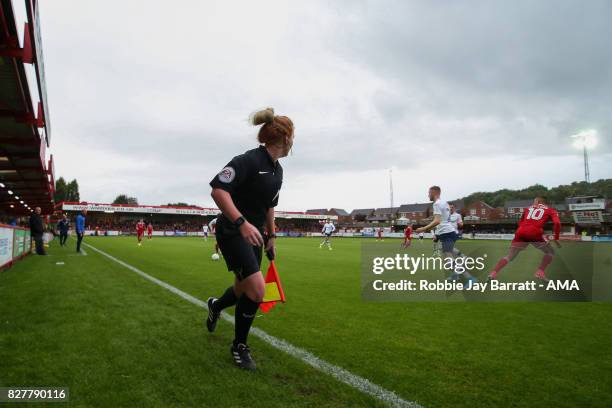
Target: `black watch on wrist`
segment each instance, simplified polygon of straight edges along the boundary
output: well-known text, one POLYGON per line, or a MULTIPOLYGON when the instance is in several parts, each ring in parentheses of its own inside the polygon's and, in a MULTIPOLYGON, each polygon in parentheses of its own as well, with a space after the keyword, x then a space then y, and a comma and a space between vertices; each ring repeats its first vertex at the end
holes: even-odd
POLYGON ((243 216, 239 216, 233 223, 235 227, 236 226, 238 228, 247 221, 245 219, 243 216))

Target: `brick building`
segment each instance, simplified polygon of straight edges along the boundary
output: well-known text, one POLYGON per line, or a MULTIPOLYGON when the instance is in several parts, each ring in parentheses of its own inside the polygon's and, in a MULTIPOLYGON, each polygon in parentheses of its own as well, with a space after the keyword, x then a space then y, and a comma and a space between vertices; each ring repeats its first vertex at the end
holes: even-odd
POLYGON ((500 219, 505 217, 504 210, 503 208, 495 208, 483 201, 479 200, 471 203, 463 210, 463 215, 466 220, 495 220, 500 219))
POLYGON ((367 209, 354 209, 350 214, 351 219, 354 221, 358 222, 362 222, 366 220, 368 216, 374 215, 373 214, 375 209, 373 208, 369 208, 367 209))
POLYGON ((504 205, 505 215, 509 218, 520 218, 524 209, 532 205, 533 203, 533 199, 529 199, 527 200, 514 200, 506 201, 504 205))
POLYGON ((412 222, 418 222, 424 219, 428 218, 432 204, 430 203, 417 203, 413 204, 404 204, 399 207, 398 212, 398 218, 405 218, 412 222))

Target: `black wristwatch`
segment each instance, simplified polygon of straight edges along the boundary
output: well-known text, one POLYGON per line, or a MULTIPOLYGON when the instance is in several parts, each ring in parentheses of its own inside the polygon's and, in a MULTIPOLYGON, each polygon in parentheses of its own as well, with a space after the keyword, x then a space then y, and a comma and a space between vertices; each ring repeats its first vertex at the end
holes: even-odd
POLYGON ((245 219, 243 216, 239 216, 233 223, 235 227, 236 226, 238 228, 247 221, 245 219))

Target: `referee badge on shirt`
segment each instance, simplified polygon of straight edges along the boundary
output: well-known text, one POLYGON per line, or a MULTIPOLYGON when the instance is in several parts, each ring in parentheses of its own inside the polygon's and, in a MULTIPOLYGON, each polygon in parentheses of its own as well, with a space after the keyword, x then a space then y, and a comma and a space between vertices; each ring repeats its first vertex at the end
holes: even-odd
POLYGON ((236 175, 236 173, 233 167, 228 166, 228 167, 223 168, 218 174, 218 178, 220 182, 227 183, 231 183, 234 179, 236 175))

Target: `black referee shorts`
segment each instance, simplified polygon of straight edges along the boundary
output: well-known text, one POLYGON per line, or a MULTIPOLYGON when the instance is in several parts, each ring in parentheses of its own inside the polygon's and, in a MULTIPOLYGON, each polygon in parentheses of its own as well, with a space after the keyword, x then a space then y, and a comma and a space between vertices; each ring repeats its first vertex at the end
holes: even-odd
POLYGON ((239 281, 240 281, 261 270, 262 255, 263 247, 259 246, 253 246, 246 242, 244 238, 239 234, 226 236, 219 234, 215 237, 226 263, 228 270, 233 272, 239 281))

